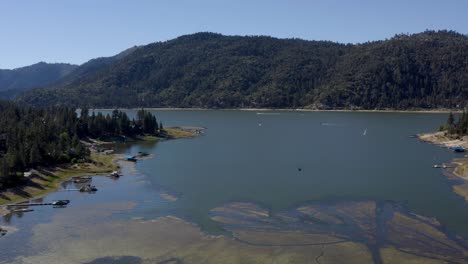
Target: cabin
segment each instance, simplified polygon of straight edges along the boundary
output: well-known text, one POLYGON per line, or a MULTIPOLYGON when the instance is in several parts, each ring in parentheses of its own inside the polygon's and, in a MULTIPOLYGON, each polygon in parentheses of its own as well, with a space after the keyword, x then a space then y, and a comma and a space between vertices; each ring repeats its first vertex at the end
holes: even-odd
POLYGON ((465 149, 463 147, 459 146, 455 146, 451 148, 453 149, 452 150, 455 152, 459 152, 462 153, 460 152, 465 152, 465 149))
POLYGON ((92 180, 92 177, 90 176, 79 176, 77 177, 72 177, 72 181, 75 183, 83 183, 88 182, 92 180))
POLYGON ((31 171, 25 171, 27 172, 23 172, 23 176, 26 178, 32 178, 34 175, 35 174, 31 171))
POLYGON ((113 153, 115 151, 111 149, 107 149, 109 150, 105 150, 102 152, 106 155, 109 155, 113 153))

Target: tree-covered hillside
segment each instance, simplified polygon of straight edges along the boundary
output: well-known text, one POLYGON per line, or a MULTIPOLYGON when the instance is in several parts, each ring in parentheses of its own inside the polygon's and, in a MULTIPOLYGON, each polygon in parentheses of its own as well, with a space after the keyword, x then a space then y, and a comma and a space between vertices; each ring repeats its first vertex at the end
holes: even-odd
POLYGON ((95 74, 118 60, 119 60, 130 54, 139 47, 135 46, 123 51, 116 55, 108 57, 101 57, 90 60, 82 64, 76 68, 69 74, 60 79, 56 82, 51 85, 53 87, 57 87, 69 85, 75 81, 86 77, 86 76, 95 74))
POLYGON ((69 64, 57 63, 52 64, 41 62, 36 64, 11 70, 0 70, 0 97, 7 98, 12 98, 17 94, 23 91, 38 87, 48 86, 72 72, 77 66, 69 64))
POLYGON ((130 137, 147 134, 152 135, 158 135, 161 128, 155 116, 144 110, 137 111, 136 119, 131 119, 123 112, 115 110, 109 116, 94 112, 90 115, 87 109, 83 109, 78 117, 75 109, 64 107, 55 107, 38 109, 19 105, 9 102, 0 101, 0 190, 10 186, 14 186, 23 179, 22 172, 38 166, 54 166, 59 164, 83 162, 89 158, 89 151, 80 140, 89 137, 103 139, 125 136, 130 137))
POLYGON ((150 44, 139 48, 124 58, 58 87, 35 90, 19 98, 21 102, 37 105, 65 105, 101 107, 194 107, 217 108, 257 107, 280 108, 363 108, 367 109, 386 108, 403 109, 416 108, 464 107, 468 101, 468 37, 454 32, 442 31, 428 31, 412 35, 398 35, 389 40, 353 45, 347 45, 324 41, 308 41, 297 39, 279 39, 261 36, 246 37, 204 33, 183 36, 170 41, 150 44))

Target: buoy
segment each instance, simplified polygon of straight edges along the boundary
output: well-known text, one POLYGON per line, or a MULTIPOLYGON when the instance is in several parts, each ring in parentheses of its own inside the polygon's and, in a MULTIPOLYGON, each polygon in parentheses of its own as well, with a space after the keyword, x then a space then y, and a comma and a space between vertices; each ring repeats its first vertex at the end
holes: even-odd
POLYGON ((298 168, 298 171, 302 171, 302 168, 298 168))

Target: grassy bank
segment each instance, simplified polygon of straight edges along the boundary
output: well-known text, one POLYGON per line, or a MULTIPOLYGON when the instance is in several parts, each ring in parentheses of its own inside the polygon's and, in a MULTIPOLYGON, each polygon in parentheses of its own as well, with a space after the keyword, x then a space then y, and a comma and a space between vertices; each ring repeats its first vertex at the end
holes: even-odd
MULTIPOLYGON (((164 131, 166 131, 167 137, 169 139, 192 138, 196 137, 199 135, 195 132, 186 130, 186 129, 179 127, 171 127, 169 128, 165 128, 164 131)), ((194 130, 196 131, 200 131, 203 129, 201 128, 195 128, 199 130, 194 130)))
MULTIPOLYGON (((51 168, 41 167, 32 171, 34 175, 24 185, 2 191, 0 191, 0 205, 20 202, 35 198, 40 198, 58 189, 60 183, 74 176, 93 174, 103 174, 118 170, 119 166, 115 161, 121 157, 118 155, 108 155, 92 152, 90 158, 90 162, 66 165, 51 168)), ((130 141, 158 141, 162 139, 169 139, 192 138, 199 135, 195 132, 184 130, 183 127, 164 128, 165 133, 163 137, 150 136, 148 135, 132 139, 130 141)), ((113 142, 101 141, 94 139, 89 139, 87 145, 93 143, 102 146, 113 142)))
POLYGON ((58 189, 60 183, 70 178, 70 177, 88 174, 95 174, 108 173, 118 169, 117 163, 115 162, 119 155, 108 155, 92 153, 90 159, 91 161, 87 163, 73 164, 50 168, 42 167, 32 170, 33 174, 26 184, 18 187, 8 189, 0 192, 0 205, 19 202, 35 198, 42 197, 58 189))

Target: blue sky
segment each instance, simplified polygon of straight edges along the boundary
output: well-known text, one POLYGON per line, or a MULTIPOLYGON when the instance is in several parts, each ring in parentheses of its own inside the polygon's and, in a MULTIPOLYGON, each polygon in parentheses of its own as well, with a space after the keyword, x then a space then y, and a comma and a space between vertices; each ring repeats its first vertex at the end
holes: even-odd
POLYGON ((77 0, 73 1, 59 0, 0 0, 0 68, 5 69, 20 67, 42 61, 80 64, 92 58, 113 55, 132 46, 171 39, 181 35, 204 31, 210 31, 230 35, 267 35, 283 38, 295 37, 311 40, 327 40, 350 43, 363 42, 388 38, 398 33, 413 33, 431 29, 449 29, 468 35, 468 1, 460 0, 404 0, 358 0, 354 1, 320 0, 290 0, 286 1, 242 0, 229 1, 217 0, 169 1, 129 0, 77 0))

